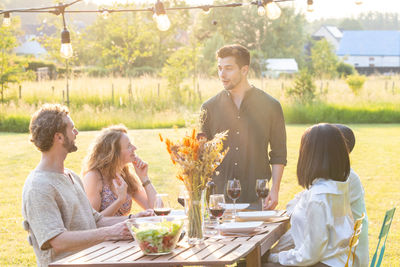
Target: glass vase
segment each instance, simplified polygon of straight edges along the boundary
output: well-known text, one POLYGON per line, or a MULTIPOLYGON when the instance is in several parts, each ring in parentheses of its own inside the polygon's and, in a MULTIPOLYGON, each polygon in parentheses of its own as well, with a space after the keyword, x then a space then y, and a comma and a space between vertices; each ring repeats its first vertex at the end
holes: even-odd
POLYGON ((203 190, 188 192, 187 205, 188 211, 187 209, 188 222, 187 226, 188 242, 191 245, 200 244, 204 242, 204 213, 205 209, 204 202, 204 198, 205 198, 203 190))

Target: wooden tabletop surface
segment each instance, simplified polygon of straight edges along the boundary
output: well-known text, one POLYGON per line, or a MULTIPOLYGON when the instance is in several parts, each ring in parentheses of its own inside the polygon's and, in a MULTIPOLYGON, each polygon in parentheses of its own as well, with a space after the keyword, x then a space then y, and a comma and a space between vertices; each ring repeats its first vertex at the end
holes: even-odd
POLYGON ((210 237, 206 238, 204 244, 192 246, 188 245, 186 239, 181 240, 172 253, 160 256, 147 256, 143 254, 135 241, 111 241, 103 242, 65 258, 50 264, 50 266, 122 266, 184 266, 194 265, 223 266, 235 263, 241 258, 246 258, 247 266, 261 266, 261 256, 286 232, 289 224, 287 220, 282 222, 270 223, 264 223, 256 235, 250 236, 225 236, 221 238, 210 237))

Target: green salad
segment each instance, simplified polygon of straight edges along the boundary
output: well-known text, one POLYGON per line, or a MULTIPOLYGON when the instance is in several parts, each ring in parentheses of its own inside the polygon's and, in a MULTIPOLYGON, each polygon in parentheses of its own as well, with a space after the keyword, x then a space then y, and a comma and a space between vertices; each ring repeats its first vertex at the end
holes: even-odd
POLYGON ((132 230, 135 234, 135 238, 144 254, 156 254, 169 253, 174 249, 180 235, 182 229, 183 223, 182 221, 163 221, 158 223, 142 223, 139 228, 132 226, 132 230))

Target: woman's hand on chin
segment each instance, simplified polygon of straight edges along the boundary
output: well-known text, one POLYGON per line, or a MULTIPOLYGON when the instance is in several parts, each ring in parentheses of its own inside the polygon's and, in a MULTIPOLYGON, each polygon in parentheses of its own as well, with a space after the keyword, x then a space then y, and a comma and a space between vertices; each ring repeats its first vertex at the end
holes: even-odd
POLYGON ((147 178, 148 174, 148 163, 142 160, 138 157, 136 157, 136 159, 132 162, 135 169, 136 174, 138 175, 142 182, 143 182, 143 180, 147 178))

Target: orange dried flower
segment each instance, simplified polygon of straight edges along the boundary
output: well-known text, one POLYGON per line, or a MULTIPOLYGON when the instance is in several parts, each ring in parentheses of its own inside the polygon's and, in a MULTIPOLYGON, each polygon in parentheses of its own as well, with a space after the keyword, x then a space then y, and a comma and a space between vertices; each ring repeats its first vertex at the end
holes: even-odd
POLYGON ((161 142, 163 142, 163 138, 161 134, 162 133, 159 133, 159 137, 161 142))
POLYGON ((184 143, 183 141, 184 146, 189 147, 191 142, 190 143, 190 139, 185 137, 184 139, 184 143))
POLYGON ((196 131, 197 130, 193 129, 192 134, 192 139, 195 139, 196 135, 196 131))

